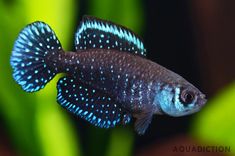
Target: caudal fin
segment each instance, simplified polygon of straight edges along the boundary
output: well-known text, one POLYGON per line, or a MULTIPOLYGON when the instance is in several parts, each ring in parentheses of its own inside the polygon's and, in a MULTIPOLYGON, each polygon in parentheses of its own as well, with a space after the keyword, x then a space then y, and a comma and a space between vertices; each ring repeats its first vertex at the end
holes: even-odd
POLYGON ((49 53, 58 53, 62 48, 60 43, 52 29, 46 24, 42 22, 35 22, 28 25, 20 32, 18 37, 15 42, 14 45, 10 61, 11 65, 13 69, 13 77, 18 84, 21 85, 22 89, 28 92, 32 92, 37 91, 43 88, 56 74, 54 70, 49 68, 45 61, 49 53))

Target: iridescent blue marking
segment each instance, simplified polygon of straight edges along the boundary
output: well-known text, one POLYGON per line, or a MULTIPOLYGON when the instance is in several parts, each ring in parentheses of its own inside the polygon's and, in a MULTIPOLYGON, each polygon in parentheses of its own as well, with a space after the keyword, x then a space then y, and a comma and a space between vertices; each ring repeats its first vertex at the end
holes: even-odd
POLYGON ((128 51, 142 56, 146 56, 146 50, 144 47, 143 43, 134 33, 127 29, 117 25, 113 24, 110 22, 99 19, 86 16, 85 16, 79 26, 76 34, 75 35, 75 46, 76 50, 90 49, 94 48, 115 49, 121 51, 128 51))
POLYGON ((158 103, 161 107, 162 110, 167 114, 173 116, 181 116, 188 113, 188 111, 193 109, 194 105, 194 101, 193 101, 187 105, 187 107, 186 108, 180 100, 179 101, 180 97, 180 88, 177 87, 173 88, 167 85, 161 90, 159 85, 156 89, 158 90, 158 91, 154 99, 154 103, 158 103), (172 95, 172 91, 173 89, 175 93, 173 94, 172 95))
POLYGON ((52 52, 51 47, 55 47, 57 50, 61 49, 61 45, 54 33, 48 25, 42 22, 36 22, 26 26, 20 33, 14 44, 10 62, 13 69, 13 77, 18 84, 20 84, 23 89, 28 92, 33 92, 38 90, 44 88, 45 84, 52 79, 55 75, 57 71, 52 71, 48 69, 46 63, 45 65, 45 60, 48 52, 52 52), (53 39, 47 40, 47 39, 53 36, 53 39))
POLYGON ((76 115, 79 115, 80 117, 97 126, 105 128, 113 127, 120 122, 122 117, 126 119, 126 113, 122 111, 122 108, 113 101, 111 97, 110 97, 106 94, 103 93, 99 90, 98 92, 96 89, 86 85, 80 82, 73 78, 69 77, 64 77, 59 80, 57 86, 58 91, 57 100, 64 108, 76 115), (78 95, 78 98, 74 98, 74 96, 69 96, 71 95, 78 95))
POLYGON ((25 91, 32 92, 36 91, 44 87, 57 73, 62 72, 67 76, 59 80, 57 86, 58 92, 57 97, 58 103, 66 109, 74 114, 79 116, 96 126, 106 128, 113 127, 118 123, 126 124, 130 122, 132 114, 136 118, 135 125, 135 130, 140 134, 144 134, 150 123, 154 114, 167 114, 171 116, 181 116, 191 114, 198 111, 206 103, 205 95, 192 85, 186 81, 180 76, 147 59, 133 55, 127 54, 127 52, 136 54, 142 56, 146 56, 146 51, 141 40, 131 31, 121 26, 116 25, 110 22, 91 17, 84 17, 75 36, 75 45, 77 52, 64 53, 60 44, 55 34, 49 26, 42 22, 36 22, 26 26, 20 33, 14 44, 11 59, 11 65, 13 69, 13 77, 16 81, 25 91))

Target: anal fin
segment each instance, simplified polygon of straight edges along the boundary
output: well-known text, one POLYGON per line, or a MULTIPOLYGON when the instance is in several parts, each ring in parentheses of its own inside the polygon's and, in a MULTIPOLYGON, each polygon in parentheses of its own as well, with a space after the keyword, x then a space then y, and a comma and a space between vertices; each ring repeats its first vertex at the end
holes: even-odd
POLYGON ((71 77, 62 77, 58 82, 57 87, 58 91, 57 100, 62 106, 63 107, 72 113, 79 116, 94 125, 103 128, 108 128, 113 127, 118 124, 122 123, 124 118, 126 118, 125 123, 129 122, 130 120, 130 115, 126 112, 123 109, 120 104, 115 101, 111 96, 103 92, 85 84, 71 77))

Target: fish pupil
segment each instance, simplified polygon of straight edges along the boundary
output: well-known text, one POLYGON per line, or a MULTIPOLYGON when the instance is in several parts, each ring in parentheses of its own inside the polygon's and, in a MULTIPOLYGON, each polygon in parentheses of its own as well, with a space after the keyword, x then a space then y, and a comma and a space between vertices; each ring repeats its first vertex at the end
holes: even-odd
POLYGON ((194 98, 194 94, 192 92, 184 90, 184 92, 183 90, 180 97, 180 101, 185 105, 191 104, 193 102, 194 98))
POLYGON ((193 98, 194 97, 190 94, 186 94, 185 96, 186 96, 185 100, 186 98, 185 102, 188 103, 192 102, 193 98))

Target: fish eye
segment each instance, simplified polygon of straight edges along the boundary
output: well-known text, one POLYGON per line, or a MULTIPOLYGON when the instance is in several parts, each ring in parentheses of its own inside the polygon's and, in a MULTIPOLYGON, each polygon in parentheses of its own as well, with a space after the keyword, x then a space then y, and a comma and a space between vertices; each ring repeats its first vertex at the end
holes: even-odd
POLYGON ((191 104, 194 100, 195 97, 193 92, 189 91, 185 89, 185 90, 182 91, 180 95, 180 101, 185 105, 191 104))

